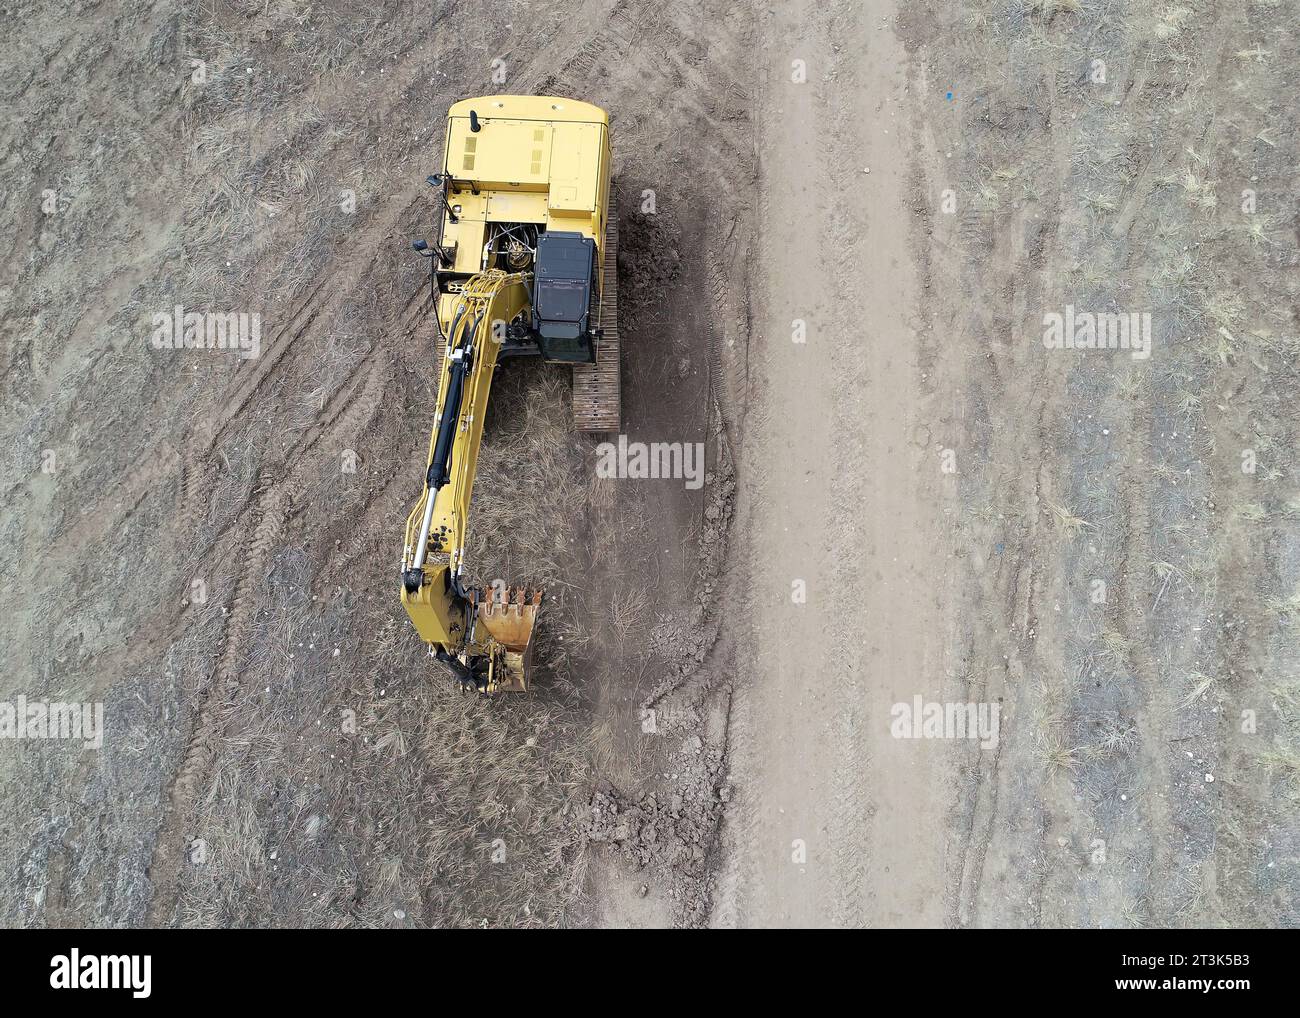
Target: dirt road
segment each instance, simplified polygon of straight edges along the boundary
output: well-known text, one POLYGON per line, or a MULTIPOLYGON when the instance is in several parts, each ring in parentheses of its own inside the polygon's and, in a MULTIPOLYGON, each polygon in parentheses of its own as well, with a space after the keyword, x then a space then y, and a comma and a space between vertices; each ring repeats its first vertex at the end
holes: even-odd
POLYGON ((743 582, 749 590, 750 653, 739 671, 749 687, 738 701, 733 769, 744 778, 728 836, 731 857, 715 922, 742 925, 930 925, 942 921, 943 759, 933 746, 890 739, 887 724, 891 704, 938 693, 945 635, 937 595, 945 576, 944 527, 935 492, 941 462, 924 438, 924 402, 910 313, 917 296, 904 194, 907 172, 904 53, 889 26, 891 3, 827 9, 822 3, 782 4, 763 24, 763 64, 769 84, 758 128, 761 153, 763 298, 757 341, 763 356, 744 448, 738 530, 748 538, 743 582))

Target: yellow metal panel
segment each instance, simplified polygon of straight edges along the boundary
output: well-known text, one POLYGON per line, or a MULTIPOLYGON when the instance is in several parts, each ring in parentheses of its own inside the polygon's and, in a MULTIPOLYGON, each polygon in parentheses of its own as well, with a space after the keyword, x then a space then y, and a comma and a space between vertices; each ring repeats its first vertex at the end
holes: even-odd
POLYGON ((448 169, 456 179, 475 181, 484 187, 503 186, 517 186, 526 189, 543 190, 548 179, 551 148, 551 125, 532 121, 510 120, 483 121, 480 132, 471 132, 468 119, 454 119, 449 122, 448 169))
POLYGON ((495 191, 489 195, 486 219, 491 222, 545 223, 547 215, 547 201, 546 194, 541 192, 495 191))
POLYGON ((600 125, 583 123, 562 123, 553 126, 549 203, 552 211, 595 211, 597 207, 597 182, 601 164, 601 151, 604 130, 600 125))
MULTIPOLYGON (((580 231, 603 245, 609 198, 610 156, 607 113, 591 104, 556 97, 490 96, 458 101, 449 112, 444 170, 458 182, 452 200, 466 206, 461 218, 500 222, 534 222, 549 228, 580 231), (469 111, 476 112, 482 130, 470 132, 469 111), (471 199, 467 182, 480 191, 480 197, 471 199)), ((481 268, 482 231, 475 227, 461 231, 450 225, 443 243, 459 241, 455 272, 475 272, 481 268)))
POLYGON ((446 590, 446 574, 449 568, 446 563, 426 565, 426 574, 430 578, 417 593, 411 594, 402 587, 398 594, 422 641, 447 646, 456 646, 463 636, 463 628, 452 608, 452 602, 446 590))
POLYGON ((481 217, 483 212, 480 208, 479 213, 480 218, 470 219, 462 217, 458 223, 447 227, 444 237, 444 245, 456 244, 455 271, 465 273, 479 272, 481 266, 486 224, 481 217))

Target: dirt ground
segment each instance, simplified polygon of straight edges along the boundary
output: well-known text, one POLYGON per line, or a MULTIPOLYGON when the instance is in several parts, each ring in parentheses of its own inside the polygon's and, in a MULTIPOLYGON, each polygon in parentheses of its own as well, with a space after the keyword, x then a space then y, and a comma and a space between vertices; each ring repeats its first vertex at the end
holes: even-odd
POLYGON ((9 926, 1292 926, 1300 924, 1300 490, 1293 391, 1300 343, 1300 16, 1287 0, 856 2, 513 1, 263 3, 10 5, 2 225, 14 242, 5 257, 0 556, 0 700, 102 702, 104 744, 0 739, 0 921, 9 926), (416 640, 396 597, 403 522, 417 494, 436 392, 426 270, 409 241, 427 235, 446 106, 491 92, 572 95, 610 111, 618 205, 625 435, 632 441, 704 443, 708 481, 599 479, 595 438, 571 432, 568 375, 553 366, 511 362, 493 388, 469 556, 479 578, 545 587, 535 693, 485 702, 462 696, 416 640), (154 348, 151 319, 174 308, 261 315, 261 354, 154 348), (1048 349, 1044 316, 1066 309, 1151 315, 1151 351, 1048 349), (891 712, 915 699, 998 708, 997 739, 897 738, 891 712))

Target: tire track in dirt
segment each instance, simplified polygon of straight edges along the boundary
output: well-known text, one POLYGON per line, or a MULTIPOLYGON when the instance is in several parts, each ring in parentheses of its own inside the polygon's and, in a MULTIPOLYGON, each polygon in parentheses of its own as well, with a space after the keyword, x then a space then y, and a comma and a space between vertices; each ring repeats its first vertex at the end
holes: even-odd
MULTIPOLYGON (((833 878, 822 883, 818 922, 839 929, 867 927, 872 921, 870 885, 874 851, 868 828, 877 813, 872 791, 876 775, 871 749, 870 726, 879 722, 859 653, 852 630, 840 634, 827 655, 826 672, 841 677, 843 704, 827 727, 832 772, 824 779, 828 800, 823 820, 833 878)), ((855 18, 843 11, 830 11, 825 29, 825 38, 842 40, 823 57, 829 64, 822 76, 831 83, 819 87, 819 119, 826 123, 827 164, 814 183, 828 195, 852 194, 863 176, 858 163, 872 160, 872 136, 859 127, 865 110, 857 103, 836 102, 838 94, 847 93, 865 99, 876 83, 860 81, 855 56, 869 49, 855 18)), ((867 496, 864 478, 878 476, 879 465, 863 435, 849 423, 861 414, 862 393, 872 390, 868 360, 851 341, 836 342, 832 355, 831 412, 835 421, 835 467, 829 482, 832 517, 852 521, 861 511, 867 496)), ((825 232, 821 243, 836 254, 826 268, 835 295, 854 293, 859 280, 871 273, 866 248, 872 229, 864 203, 837 202, 820 210, 825 232)), ((844 552, 863 539, 856 520, 845 533, 832 535, 835 544, 825 568, 828 594, 843 605, 868 605, 869 590, 856 555, 844 552)), ((841 312, 832 317, 833 334, 848 341, 851 334, 841 312)))
POLYGON ((245 551, 221 640, 221 647, 214 675, 198 690, 193 731, 167 794, 167 812, 156 843, 154 856, 147 873, 154 885, 148 921, 153 926, 170 924, 178 898, 185 829, 200 788, 205 784, 221 738, 226 734, 231 706, 241 682, 241 672, 246 652, 245 642, 254 609, 254 589, 265 573, 267 557, 278 538, 291 507, 288 497, 277 489, 273 471, 264 468, 259 475, 249 522, 253 538, 245 551), (221 699, 218 704, 211 703, 214 693, 221 699))
MULTIPOLYGON (((769 718, 773 705, 757 700, 763 688, 742 688, 737 695, 733 761, 739 796, 728 811, 729 844, 713 920, 716 925, 814 925, 822 897, 820 876, 829 861, 815 810, 821 806, 812 788, 821 760, 791 758, 792 751, 810 756, 823 737, 822 731, 803 733, 793 717, 820 709, 803 682, 791 682, 799 670, 822 665, 799 662, 810 640, 799 608, 782 607, 784 586, 805 581, 822 597, 819 541, 802 535, 791 538, 787 527, 773 526, 773 515, 793 513, 792 492, 774 481, 759 488, 757 478, 785 475, 789 449, 777 450, 782 423, 793 425, 794 408, 775 391, 770 402, 747 393, 741 475, 745 480, 737 506, 736 532, 751 535, 737 550, 750 558, 733 581, 734 598, 756 616, 759 604, 779 616, 770 624, 784 636, 776 646, 752 643, 739 662, 740 673, 757 675, 761 664, 784 675, 776 698, 800 697, 797 703, 785 703, 786 719, 769 718), (781 731, 762 753, 753 747, 776 723, 781 731), (780 558, 776 576, 763 576, 762 559, 780 558), (796 868, 800 842, 809 847, 810 864, 796 868)), ((783 86, 791 57, 809 60, 824 50, 823 27, 815 11, 783 11, 777 24, 762 23, 759 118, 760 174, 759 234, 782 237, 785 254, 795 248, 793 208, 827 187, 825 153, 806 136, 793 141, 786 135, 816 120, 815 85, 783 86), (789 179, 798 151, 807 154, 800 183, 789 179)), ((830 370, 816 371, 826 360, 827 309, 834 304, 815 249, 809 250, 807 227, 800 231, 795 265, 811 262, 798 279, 782 282, 770 263, 762 267, 757 290, 781 300, 788 287, 799 291, 797 305, 760 306, 755 385, 771 387, 776 376, 819 393, 830 370), (815 365, 801 364, 783 343, 782 317, 803 319, 813 338, 808 350, 815 365)), ((817 521, 827 516, 825 487, 832 473, 825 431, 800 423, 798 437, 805 466, 816 469, 815 490, 796 494, 801 514, 817 521)), ((812 60, 814 76, 824 68, 812 60)))
POLYGON ((211 678, 197 691, 192 735, 167 795, 169 806, 149 872, 156 885, 150 908, 150 923, 157 925, 169 922, 180 892, 179 882, 184 828, 218 754, 222 740, 231 737, 239 726, 234 706, 250 682, 245 666, 247 637, 256 611, 255 591, 267 572, 268 558, 281 539, 284 526, 294 510, 294 493, 302 490, 311 463, 310 454, 327 437, 357 436, 367 420, 378 411, 382 394, 390 379, 390 360, 384 357, 361 362, 323 413, 323 419, 297 442, 288 456, 289 469, 274 465, 261 468, 247 512, 231 524, 252 532, 252 540, 243 553, 222 636, 217 665, 211 678))
MULTIPOLYGON (((1061 436, 1061 408, 1076 407, 1067 359, 1043 358, 1036 342, 1008 343, 1058 299, 1072 252, 1058 253, 1074 237, 1062 234, 1063 209, 1077 202, 1075 127, 1057 59, 1048 51, 1019 71, 1042 100, 1026 106, 987 98, 979 129, 991 133, 996 160, 985 150, 929 184, 932 197, 961 174, 979 173, 957 189, 967 214, 959 216, 957 245, 943 244, 944 216, 935 217, 926 286, 950 279, 972 308, 948 308, 935 333, 966 337, 967 361, 937 358, 936 390, 954 392, 953 437, 964 433, 958 479, 965 555, 971 560, 968 576, 950 603, 994 606, 982 620, 962 619, 958 698, 1003 704, 1001 736, 993 753, 972 750, 964 755, 956 831, 950 840, 953 923, 987 925, 991 907, 1018 910, 1014 919, 991 920, 1038 926, 1054 875, 1051 864, 1077 834, 1062 829, 1061 820, 1075 810, 1072 791, 1048 763, 1054 737, 1062 733, 1046 692, 1068 687, 1073 621, 1060 611, 1080 569, 1079 548, 1056 526, 1043 525, 1050 504, 1071 505, 1076 476, 1061 436), (1032 422, 1013 415, 1011 407, 1036 407, 1032 422), (1015 151, 1002 151, 1003 133, 1016 139, 1015 151), (1022 831, 1022 843, 1007 837, 1009 828, 1022 831)), ((997 64, 997 41, 961 35, 947 49, 975 67, 997 64)), ((953 129, 937 111, 918 141, 920 166, 945 166, 936 134, 953 129)), ((965 81, 967 65, 939 60, 935 72, 965 81)), ((973 143, 944 140, 948 151, 973 143)))
POLYGON ((323 280, 304 300, 285 327, 273 338, 248 374, 236 380, 233 393, 214 418, 188 430, 179 443, 164 436, 139 459, 104 496, 105 500, 116 499, 118 511, 88 513, 79 525, 79 540, 89 544, 99 543, 110 533, 166 478, 178 478, 182 502, 181 508, 186 518, 207 518, 207 507, 202 503, 217 469, 209 458, 232 423, 240 419, 251 398, 277 375, 283 357, 313 323, 324 307, 323 280), (177 452, 177 444, 186 451, 183 455, 177 452))
MULTIPOLYGON (((1170 526, 1171 510, 1160 505, 1162 481, 1151 478, 1151 465, 1142 463, 1154 442, 1125 452, 1121 482, 1125 487, 1120 546, 1125 568, 1115 627, 1128 642, 1127 662, 1144 693, 1136 726, 1143 782, 1136 797, 1152 830, 1170 835, 1152 838, 1143 890, 1129 905, 1133 922, 1201 922, 1193 910, 1214 914, 1219 908, 1214 846, 1197 847, 1197 827, 1203 807, 1180 786, 1177 764, 1184 744, 1204 753, 1202 770, 1217 766, 1223 740, 1235 734, 1231 710, 1206 724, 1195 716, 1197 696, 1186 693, 1200 673, 1183 674, 1186 664, 1167 646, 1167 634, 1178 631, 1177 616, 1203 612, 1202 622, 1211 622, 1206 603, 1220 602, 1220 616, 1250 621, 1224 626, 1211 674, 1230 695, 1242 696, 1250 679, 1259 677, 1263 643, 1251 629, 1258 619, 1254 609, 1268 596, 1261 579, 1270 576, 1270 562, 1258 543, 1243 533, 1242 520, 1219 520, 1222 548, 1212 595, 1202 598, 1185 571, 1177 568, 1179 543, 1170 526), (1161 581, 1158 569, 1171 569, 1161 581)), ((1250 375, 1234 362, 1221 364, 1208 381, 1219 394, 1230 392, 1212 429, 1211 452, 1248 445, 1257 425, 1238 398, 1250 375)), ((1231 145, 1237 134, 1221 93, 1212 95, 1197 123, 1200 131, 1183 149, 1194 166, 1197 149, 1211 154, 1231 145)), ((1198 37, 1201 41, 1190 61, 1193 66, 1225 68, 1243 41, 1222 23, 1230 14, 1221 7, 1198 37)), ((1257 495, 1247 473, 1209 468, 1207 480, 1210 506, 1241 505, 1257 495)), ((1140 211, 1133 203, 1153 192, 1158 181, 1156 158, 1147 156, 1116 231, 1128 234, 1140 211)), ((1153 83, 1165 92, 1191 92, 1188 82, 1152 81, 1143 71, 1123 99, 1124 110, 1135 117, 1150 116, 1145 89, 1153 83)), ((1132 400, 1126 428, 1139 435, 1145 427, 1154 433, 1160 418, 1146 422, 1132 400)), ((1137 125, 1124 139, 1134 148, 1149 132, 1149 125, 1137 125)), ((1190 419, 1183 418, 1178 430, 1195 430, 1190 419)), ((1219 825, 1213 821, 1206 838, 1219 836, 1219 825)))
MULTIPOLYGON (((951 851, 960 862, 959 923, 978 925, 1102 925, 1166 915, 1197 865, 1196 820, 1177 808, 1178 756, 1167 743, 1171 728, 1183 739, 1177 664, 1206 653, 1171 646, 1170 636, 1200 607, 1175 578, 1164 597, 1152 565, 1187 551, 1165 498, 1186 500, 1200 464, 1177 462, 1177 493, 1161 493, 1151 479, 1176 432, 1181 442, 1187 422, 1170 413, 1169 394, 1156 391, 1182 364, 1136 379, 1121 361, 1043 357, 1034 333, 1038 313, 1061 304, 1159 299, 1149 275, 1159 266, 1164 229, 1150 230, 1181 162, 1196 165, 1237 130, 1216 105, 1196 112, 1205 132, 1169 138, 1168 112, 1187 105, 1197 84, 1180 67, 1223 68, 1237 41, 1215 27, 1187 35, 1162 59, 1151 52, 1137 11, 1126 52, 1116 53, 1110 36, 1111 65, 1138 64, 1103 96, 1079 86, 1078 75, 1059 56, 1089 39, 1091 19, 1051 26, 1052 45, 1017 67, 1017 88, 980 90, 981 116, 962 118, 967 160, 954 171, 974 173, 975 201, 960 222, 958 246, 943 251, 937 217, 930 280, 951 279, 981 307, 968 318, 949 310, 946 331, 990 346, 987 357, 971 356, 963 423, 982 468, 963 483, 969 544, 978 563, 964 603, 996 605, 981 630, 963 635, 970 695, 1008 694, 1003 738, 993 758, 970 762, 963 795, 977 804, 963 815, 951 851), (1092 577, 1106 577, 1110 591, 1104 606, 1093 608, 1077 592, 1092 577), (1097 728, 1113 714, 1121 750, 1101 753, 1097 728), (1114 858, 1110 866, 1089 867, 1087 845, 1105 837, 1114 858), (1037 405, 1032 426, 1006 408, 1037 405), (1107 449, 1097 417, 1125 444, 1107 449), (1124 724, 1132 724, 1141 744, 1126 748, 1124 724), (1003 347, 1002 338, 1023 330, 1024 345, 1003 347), (1052 518, 1058 508, 1084 519, 1052 518), (1042 100, 1021 103, 1027 88, 1042 100)), ((937 72, 981 86, 979 68, 1003 64, 1004 42, 957 39, 938 47, 937 72)), ((1247 554, 1239 547, 1224 558, 1240 563, 1247 554)), ((1233 648, 1228 661, 1250 656, 1233 648)), ((1215 506, 1232 501, 1216 492, 1215 506)))
POLYGON ((210 701, 214 689, 227 702, 241 684, 247 632, 254 606, 253 599, 255 585, 265 574, 268 555, 278 538, 291 508, 291 500, 277 485, 274 470, 264 468, 259 474, 248 522, 253 537, 244 555, 235 589, 229 607, 229 614, 214 675, 201 693, 204 702, 200 708, 198 722, 173 785, 170 799, 175 812, 192 799, 214 755, 214 744, 225 727, 227 711, 223 708, 213 711, 210 701))
MULTIPOLYGON (((977 231, 964 219, 953 274, 971 273, 968 285, 984 338, 991 345, 1010 332, 1019 312, 1033 305, 1043 286, 1024 261, 1050 266, 1069 169, 1068 134, 1061 128, 1053 138, 1055 87, 1046 87, 1047 108, 1035 119, 1042 133, 1024 145, 1027 167, 999 167, 993 172, 1022 173, 1043 189, 1042 205, 1053 211, 1038 232, 1039 246, 1030 249, 1022 234, 1000 228, 996 215, 1002 199, 983 197, 983 204, 970 203, 979 210, 977 231), (972 273, 967 260, 973 254, 980 256, 981 266, 972 273), (1001 268, 989 286, 990 267, 1001 268)), ((997 677, 991 695, 1001 702, 1003 691, 1016 688, 1045 666, 1036 660, 1042 647, 1052 644, 1033 637, 1037 630, 1035 582, 1038 576, 1035 552, 1041 545, 1039 529, 1044 467, 1032 474, 1014 469, 997 489, 1001 494, 996 516, 1009 520, 1025 516, 1015 546, 1029 551, 1002 574, 987 571, 973 584, 980 589, 972 603, 1005 604, 1003 622, 1009 621, 1008 638, 974 651, 962 698, 982 701, 970 684, 975 673, 997 677)), ((967 754, 971 807, 965 837, 954 846, 957 899, 952 906, 952 919, 964 926, 978 921, 985 870, 997 828, 1000 772, 1006 743, 1001 739, 992 755, 974 750, 967 754)), ((988 407, 1006 407, 1027 387, 1046 393, 1032 427, 1018 428, 1004 462, 1017 465, 1050 461, 1051 438, 1042 407, 1061 397, 1062 378, 1046 376, 1042 360, 1019 364, 1012 372, 1000 368, 997 357, 989 356, 974 362, 974 375, 981 379, 980 400, 988 407)), ((1034 884, 1028 900, 1041 901, 1042 866, 1031 862, 1034 884)), ((935 165, 939 154, 931 134, 929 163, 935 165)), ((991 537, 973 541, 974 547, 989 547, 997 542, 991 537)), ((1041 844, 1036 860, 1046 857, 1046 844, 1041 844)), ((992 178, 976 184, 989 190, 992 178)), ((950 378, 947 384, 958 387, 958 379, 950 378)))

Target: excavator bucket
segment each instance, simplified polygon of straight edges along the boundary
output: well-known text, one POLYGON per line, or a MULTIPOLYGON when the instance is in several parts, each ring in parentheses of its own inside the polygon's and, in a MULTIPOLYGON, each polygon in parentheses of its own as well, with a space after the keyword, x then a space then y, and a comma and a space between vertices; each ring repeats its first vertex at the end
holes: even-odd
POLYGON ((476 621, 498 647, 491 657, 488 692, 526 692, 531 685, 530 678, 533 633, 542 598, 542 590, 535 590, 527 600, 524 588, 517 588, 512 594, 508 591, 504 601, 490 599, 479 607, 476 621))

